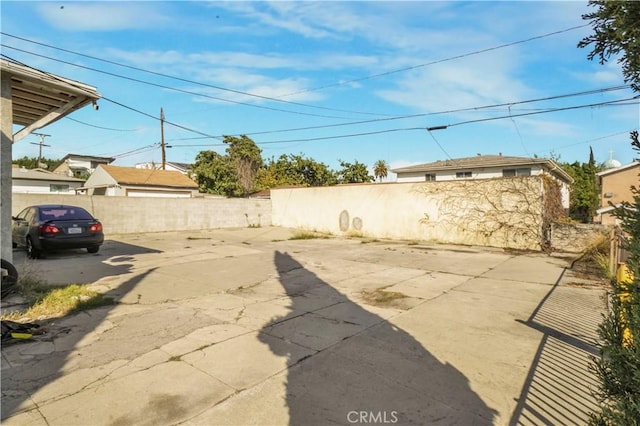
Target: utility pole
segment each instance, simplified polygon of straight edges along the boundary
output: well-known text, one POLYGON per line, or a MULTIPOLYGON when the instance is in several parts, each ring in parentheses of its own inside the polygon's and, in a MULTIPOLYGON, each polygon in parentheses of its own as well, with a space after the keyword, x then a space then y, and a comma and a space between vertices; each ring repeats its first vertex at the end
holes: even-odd
POLYGON ((161 106, 160 112, 161 134, 161 141, 162 163, 162 170, 165 170, 166 160, 165 144, 164 137, 164 115, 162 107, 161 106))
POLYGON ((42 149, 43 145, 45 147, 50 147, 50 145, 48 145, 44 144, 44 137, 48 137, 52 135, 38 133, 31 133, 37 136, 39 136, 40 139, 39 143, 30 142, 32 143, 30 144, 39 145, 39 153, 36 168, 41 168, 42 149))

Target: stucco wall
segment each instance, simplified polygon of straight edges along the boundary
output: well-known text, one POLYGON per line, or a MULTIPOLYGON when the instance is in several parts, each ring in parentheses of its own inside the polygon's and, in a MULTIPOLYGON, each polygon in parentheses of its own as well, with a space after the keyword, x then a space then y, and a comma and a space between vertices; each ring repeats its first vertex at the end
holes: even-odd
POLYGON ((103 223, 106 235, 111 234, 147 232, 158 232, 256 226, 271 226, 271 200, 255 199, 195 198, 184 199, 117 197, 46 194, 12 194, 12 214, 16 215, 25 207, 36 204, 68 204, 84 207, 103 223))
POLYGON ((551 246, 553 250, 576 253, 582 252, 602 238, 609 238, 613 227, 604 225, 590 224, 554 223, 551 230, 551 246))
POLYGON ((332 187, 271 189, 273 225, 342 234, 354 233, 370 237, 425 240, 449 243, 539 250, 542 225, 542 181, 540 177, 533 176, 520 178, 408 183, 344 185, 332 187))

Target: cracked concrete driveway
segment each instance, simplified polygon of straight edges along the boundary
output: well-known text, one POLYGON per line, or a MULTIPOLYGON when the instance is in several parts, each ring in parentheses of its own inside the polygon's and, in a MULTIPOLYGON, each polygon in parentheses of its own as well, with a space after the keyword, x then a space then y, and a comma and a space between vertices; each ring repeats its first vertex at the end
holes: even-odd
POLYGON ((89 283, 119 303, 55 320, 46 334, 26 343, 6 345, 2 348, 2 425, 305 425, 381 423, 404 424, 582 424, 595 406, 591 393, 597 383, 587 368, 605 299, 603 287, 572 275, 565 257, 482 248, 343 238, 293 240, 294 230, 270 227, 179 233, 111 236, 96 256, 77 251, 56 253, 43 260, 26 261, 21 253, 14 253, 21 271, 57 283, 89 283))

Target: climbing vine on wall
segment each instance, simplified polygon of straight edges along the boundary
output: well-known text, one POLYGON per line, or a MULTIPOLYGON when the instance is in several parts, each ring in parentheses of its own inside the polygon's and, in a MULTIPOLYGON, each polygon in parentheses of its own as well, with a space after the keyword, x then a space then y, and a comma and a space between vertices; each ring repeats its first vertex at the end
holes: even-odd
POLYGON ((476 241, 493 246, 550 250, 549 231, 552 222, 564 215, 560 187, 552 178, 537 176, 439 182, 425 182, 414 190, 429 198, 437 204, 437 214, 425 214, 420 223, 427 227, 438 228, 443 232, 474 235, 476 241))

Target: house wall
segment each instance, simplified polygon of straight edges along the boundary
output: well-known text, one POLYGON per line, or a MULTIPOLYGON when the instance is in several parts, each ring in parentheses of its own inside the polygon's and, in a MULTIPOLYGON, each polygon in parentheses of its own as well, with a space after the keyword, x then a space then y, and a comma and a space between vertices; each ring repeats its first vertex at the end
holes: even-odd
POLYGON ((608 207, 610 202, 616 205, 624 201, 633 202, 633 195, 630 189, 632 185, 638 186, 640 183, 639 172, 640 174, 640 164, 636 166, 624 169, 620 171, 613 171, 604 175, 600 176, 600 197, 601 207, 608 207), (611 193, 611 197, 604 196, 611 193))
POLYGON ((69 204, 85 208, 103 223, 106 235, 148 232, 160 232, 258 226, 271 226, 271 200, 255 199, 200 198, 179 199, 120 197, 46 194, 12 194, 12 215, 16 215, 25 207, 37 204, 69 204))
MULTIPOLYGON (((481 168, 472 170, 472 177, 469 179, 487 179, 502 178, 504 169, 513 167, 497 167, 495 168, 481 168)), ((409 173, 397 173, 397 183, 425 182, 425 172, 411 172, 409 173)), ((456 177, 456 170, 449 170, 435 172, 436 176, 436 181, 456 181, 465 180, 456 177)), ((561 182, 561 188, 562 204, 565 209, 569 209, 570 203, 570 188, 565 182, 561 182)), ((525 166, 531 169, 531 176, 539 176, 545 173, 543 168, 535 165, 525 166)))
POLYGON ((52 193, 51 188, 51 184, 60 185, 69 185, 69 190, 65 193, 71 194, 75 194, 75 188, 81 187, 83 182, 62 181, 58 182, 52 181, 15 179, 14 177, 12 184, 12 193, 52 193))
POLYGON ((466 180, 431 182, 346 185, 330 187, 271 189, 272 223, 277 226, 306 229, 345 235, 354 234, 379 238, 428 240, 437 242, 540 250, 542 228, 542 178, 534 176, 520 178, 466 180))
MULTIPOLYGON (((485 179, 500 178, 503 176, 502 171, 507 168, 514 168, 512 167, 500 167, 498 168, 481 168, 472 170, 472 179, 485 179)), ((397 173, 397 182, 401 183, 414 182, 425 182, 425 172, 412 172, 410 173, 397 173)), ((448 170, 446 171, 439 171, 435 172, 437 181, 460 180, 460 178, 456 178, 456 172, 462 170, 448 170)), ((531 169, 531 176, 539 175, 543 173, 542 167, 530 166, 525 166, 531 169)))

